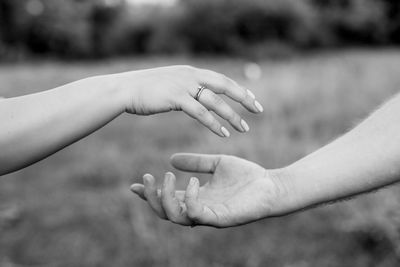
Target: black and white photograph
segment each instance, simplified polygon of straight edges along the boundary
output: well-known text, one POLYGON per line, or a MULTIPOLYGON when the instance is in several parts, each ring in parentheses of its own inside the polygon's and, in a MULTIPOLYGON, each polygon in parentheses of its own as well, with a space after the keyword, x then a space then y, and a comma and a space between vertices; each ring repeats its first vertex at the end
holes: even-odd
POLYGON ((400 84, 400 1, 389 0, 0 0, 0 267, 314 267, 400 267, 400 84))

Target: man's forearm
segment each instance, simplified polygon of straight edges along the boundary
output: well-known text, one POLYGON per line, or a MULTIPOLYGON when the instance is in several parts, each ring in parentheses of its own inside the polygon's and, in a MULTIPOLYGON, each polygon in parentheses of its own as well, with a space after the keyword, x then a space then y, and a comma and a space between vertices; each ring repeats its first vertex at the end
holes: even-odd
POLYGON ((101 76, 82 80, 47 91, 35 94, 1 100, 0 106, 0 175, 10 172, 33 163, 80 139, 106 124, 124 111, 123 105, 120 100, 121 96, 110 86, 105 85, 101 76))
POLYGON ((397 182, 400 178, 400 97, 396 96, 355 128, 336 140, 284 169, 282 178, 282 182, 288 192, 287 199, 283 201, 281 208, 287 212, 295 211, 303 208, 341 199, 372 190, 397 182))

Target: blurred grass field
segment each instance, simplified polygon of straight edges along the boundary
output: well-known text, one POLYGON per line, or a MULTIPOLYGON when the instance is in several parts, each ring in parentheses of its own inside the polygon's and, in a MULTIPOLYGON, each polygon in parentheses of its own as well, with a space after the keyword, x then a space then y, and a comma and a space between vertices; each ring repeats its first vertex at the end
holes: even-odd
MULTIPOLYGON (((400 50, 373 51, 355 50, 270 61, 261 61, 262 77, 257 81, 246 80, 243 71, 244 61, 236 59, 221 59, 210 58, 194 59, 184 57, 128 59, 83 63, 63 63, 46 61, 0 65, 0 95, 9 97, 41 91, 88 76, 174 64, 188 64, 211 69, 224 73, 254 91, 265 108, 264 115, 252 115, 235 105, 249 123, 251 129, 248 134, 233 133, 230 139, 220 139, 182 113, 173 113, 144 117, 124 115, 94 134, 45 160, 21 171, 0 178, 0 266, 216 266, 285 266, 289 267, 324 266, 398 266, 400 257, 400 189, 395 186, 351 200, 280 218, 263 220, 246 226, 221 230, 200 227, 192 229, 174 225, 156 218, 146 204, 129 192, 129 185, 148 171, 160 178, 166 170, 172 170, 168 162, 171 154, 179 151, 232 154, 249 159, 269 168, 282 167, 313 151, 347 131, 400 89, 400 50)), ((190 174, 180 174, 180 187, 184 187, 190 174)))

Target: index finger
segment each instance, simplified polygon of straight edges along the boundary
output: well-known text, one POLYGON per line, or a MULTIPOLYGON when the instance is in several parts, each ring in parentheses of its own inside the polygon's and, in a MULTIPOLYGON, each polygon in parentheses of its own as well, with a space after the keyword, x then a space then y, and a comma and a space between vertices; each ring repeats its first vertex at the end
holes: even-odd
POLYGON ((220 156, 218 155, 195 154, 191 153, 178 153, 171 156, 171 164, 176 168, 183 171, 194 172, 210 173, 214 173, 215 170, 220 160, 220 156))
POLYGON ((214 226, 214 227, 218 226, 218 218, 216 217, 216 213, 212 212, 208 207, 199 202, 198 198, 199 192, 199 183, 198 178, 192 177, 187 187, 185 198, 185 203, 187 207, 187 214, 190 220, 195 223, 193 224, 214 226))

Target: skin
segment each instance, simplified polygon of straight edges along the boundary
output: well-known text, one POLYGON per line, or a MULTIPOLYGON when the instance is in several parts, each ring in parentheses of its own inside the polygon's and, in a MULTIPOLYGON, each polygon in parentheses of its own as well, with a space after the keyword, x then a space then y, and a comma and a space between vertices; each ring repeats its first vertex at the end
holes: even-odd
POLYGON ((136 71, 86 78, 54 89, 34 94, 0 100, 0 176, 21 169, 46 157, 92 133, 123 113, 127 113, 139 115, 148 115, 172 111, 182 111, 197 120, 217 135, 223 137, 229 137, 229 131, 210 113, 210 109, 233 126, 238 132, 247 132, 249 128, 247 124, 218 94, 224 94, 240 104, 251 112, 256 113, 262 112, 262 106, 255 99, 254 94, 240 86, 235 82, 224 75, 208 70, 195 68, 190 66, 172 66, 160 68, 136 71), (194 99, 200 85, 207 87, 203 92, 198 100, 194 99))
POLYGON ((148 202, 159 217, 184 225, 206 225, 216 227, 231 227, 270 217, 281 216, 326 203, 332 202, 367 192, 398 182, 400 177, 400 96, 396 96, 372 114, 364 121, 346 134, 309 155, 290 165, 280 169, 269 170, 251 162, 235 157, 223 155, 177 154, 171 157, 171 164, 177 169, 189 172, 207 173, 211 174, 211 179, 201 187, 197 178, 192 177, 185 191, 175 191, 175 176, 171 173, 166 173, 161 191, 156 189, 153 177, 147 173, 144 177, 144 184, 135 184, 131 186, 132 191, 148 202))
POLYGON ((147 174, 143 177, 144 185, 134 184, 131 189, 143 199, 147 200, 158 216, 176 223, 189 226, 199 224, 220 227, 225 227, 242 224, 257 220, 266 216, 271 205, 270 200, 276 198, 277 192, 273 191, 276 183, 273 172, 269 173, 259 165, 236 157, 224 155, 205 155, 180 153, 172 156, 171 162, 174 167, 180 170, 189 172, 208 173, 212 175, 210 180, 200 187, 198 179, 194 177, 191 178, 186 191, 175 191, 175 177, 173 173, 166 173, 161 191, 156 189, 154 176, 147 174))

